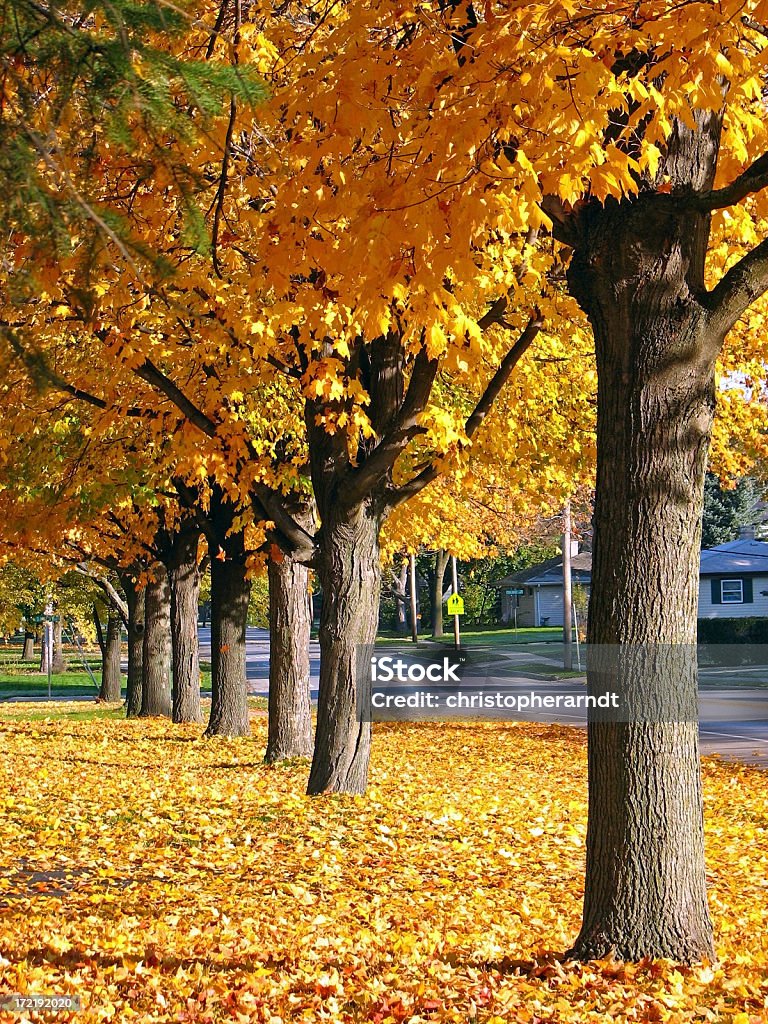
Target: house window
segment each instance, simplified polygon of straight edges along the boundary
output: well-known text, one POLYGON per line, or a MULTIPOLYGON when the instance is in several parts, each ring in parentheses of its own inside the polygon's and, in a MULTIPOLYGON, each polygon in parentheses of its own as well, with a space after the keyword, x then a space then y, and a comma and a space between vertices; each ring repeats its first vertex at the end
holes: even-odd
POLYGON ((722 603, 744 603, 743 586, 743 581, 740 579, 725 579, 721 581, 721 591, 722 603))

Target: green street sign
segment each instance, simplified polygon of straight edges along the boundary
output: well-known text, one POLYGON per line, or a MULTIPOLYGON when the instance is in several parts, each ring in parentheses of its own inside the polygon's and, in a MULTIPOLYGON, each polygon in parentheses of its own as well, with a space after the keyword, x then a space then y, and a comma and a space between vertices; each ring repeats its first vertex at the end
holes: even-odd
POLYGON ((524 594, 524 590, 520 588, 512 588, 506 590, 505 593, 510 596, 520 596, 524 594))

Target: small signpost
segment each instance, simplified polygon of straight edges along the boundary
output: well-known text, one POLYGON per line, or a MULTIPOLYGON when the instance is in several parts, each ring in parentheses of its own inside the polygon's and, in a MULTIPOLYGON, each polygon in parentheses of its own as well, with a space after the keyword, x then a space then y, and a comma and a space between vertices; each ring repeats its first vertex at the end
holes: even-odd
MULTIPOLYGON (((509 596, 518 597, 524 594, 524 588, 509 588, 504 592, 509 596)), ((517 634, 518 625, 517 621, 518 603, 516 600, 513 610, 514 616, 514 630, 517 634)))
POLYGON ((454 623, 454 639, 456 651, 460 649, 460 629, 459 616, 464 614, 464 603, 463 599, 458 592, 458 584, 457 561, 456 556, 451 556, 452 580, 452 586, 453 592, 449 598, 447 604, 448 613, 453 615, 454 623))

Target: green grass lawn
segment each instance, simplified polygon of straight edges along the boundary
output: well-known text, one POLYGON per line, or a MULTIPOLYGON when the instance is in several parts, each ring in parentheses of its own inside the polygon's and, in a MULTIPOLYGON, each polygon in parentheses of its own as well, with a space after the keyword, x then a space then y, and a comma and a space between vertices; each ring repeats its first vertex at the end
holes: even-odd
MULTIPOLYGON (((498 628, 474 627, 466 630, 461 629, 461 643, 471 647, 480 644, 496 644, 504 646, 515 644, 524 644, 562 641, 562 627, 538 627, 514 629, 510 627, 498 628)), ((377 643, 408 642, 410 634, 396 634, 390 631, 382 631, 377 637, 377 643)), ((445 643, 453 643, 453 637, 451 621, 446 621, 444 637, 438 642, 445 643)), ((431 640, 430 633, 422 633, 419 637, 420 642, 431 640)))
MULTIPOLYGON (((0 701, 10 696, 22 696, 39 697, 48 695, 48 675, 39 672, 39 650, 34 661, 26 662, 21 660, 22 649, 17 645, 0 646, 0 701)), ((99 654, 89 651, 84 652, 84 658, 76 651, 65 648, 67 671, 53 675, 51 681, 51 695, 57 697, 67 696, 73 699, 80 697, 88 698, 97 695, 100 683, 101 659, 99 654), (83 661, 88 665, 95 679, 95 683, 84 666, 83 661)), ((201 662, 202 691, 206 692, 211 690, 211 662, 201 662)))

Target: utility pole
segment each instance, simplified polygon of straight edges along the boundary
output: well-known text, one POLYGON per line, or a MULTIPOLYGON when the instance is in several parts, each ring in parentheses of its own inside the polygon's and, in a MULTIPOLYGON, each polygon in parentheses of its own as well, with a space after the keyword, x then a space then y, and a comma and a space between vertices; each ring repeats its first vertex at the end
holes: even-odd
POLYGON ((416 585, 416 561, 415 554, 409 555, 410 571, 410 600, 411 622, 411 629, 412 639, 414 643, 418 642, 417 600, 416 585))
POLYGON ((569 499, 565 504, 563 515, 562 559, 563 573, 563 612, 564 670, 572 672, 573 664, 572 639, 572 582, 571 559, 571 508, 569 499))

